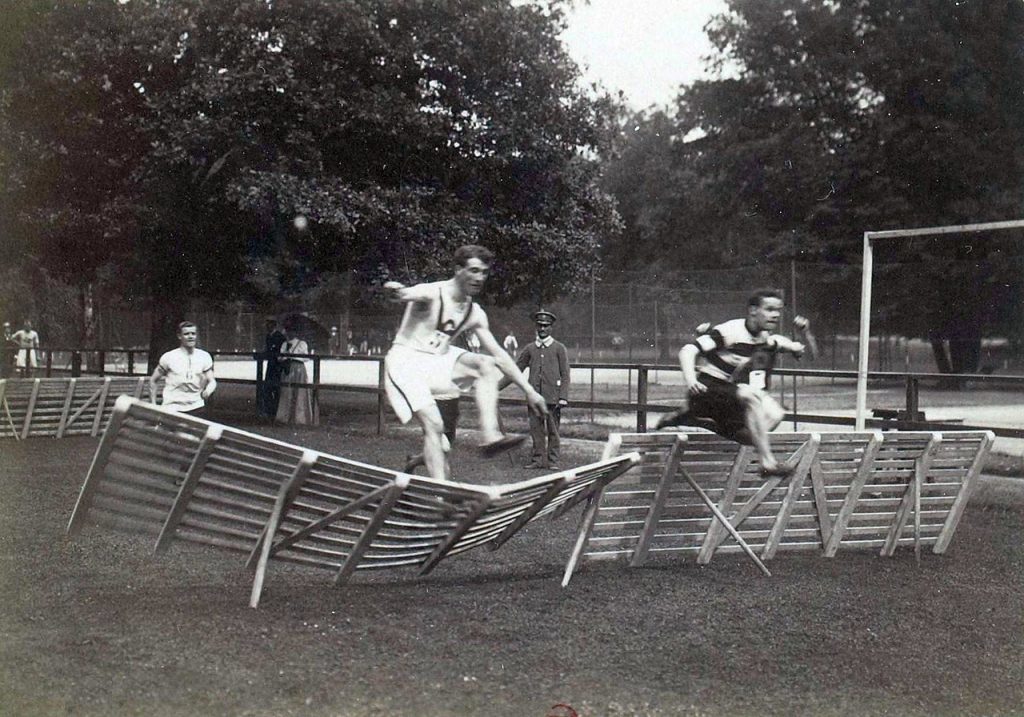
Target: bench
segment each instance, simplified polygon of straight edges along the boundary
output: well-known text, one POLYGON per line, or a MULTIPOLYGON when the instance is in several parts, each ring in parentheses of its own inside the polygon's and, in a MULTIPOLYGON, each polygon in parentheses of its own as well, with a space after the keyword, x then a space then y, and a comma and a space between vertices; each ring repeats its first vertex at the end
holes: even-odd
POLYGON ((580 560, 622 560, 635 568, 655 556, 681 554, 695 556, 698 563, 707 564, 717 553, 757 552, 761 560, 773 559, 779 551, 816 550, 831 558, 841 550, 873 548, 890 557, 898 546, 913 546, 918 557, 922 546, 931 546, 935 554, 946 551, 994 437, 985 431, 929 432, 861 432, 772 434, 772 445, 776 455, 797 465, 793 474, 784 480, 763 478, 753 449, 700 430, 675 433, 612 434, 606 449, 606 458, 627 450, 640 453, 640 465, 596 495, 588 507, 562 581, 567 585, 580 560))
POLYGON ((258 606, 270 560, 285 560, 332 570, 338 584, 358 570, 416 567, 426 575, 443 559, 477 547, 499 548, 529 522, 548 516, 557 517, 591 497, 640 460, 636 453, 621 454, 592 464, 512 484, 488 486, 449 482, 409 475, 296 446, 122 397, 96 452, 66 531, 76 536, 88 521, 117 529, 138 530, 155 536, 154 553, 162 553, 174 541, 189 541, 247 553, 249 566, 255 570, 249 605, 258 606))
POLYGON ((30 437, 47 436, 60 438, 69 435, 83 435, 98 436, 109 421, 116 398, 123 394, 140 398, 147 381, 145 377, 81 377, 69 378, 0 379, 0 438, 26 439, 30 437))

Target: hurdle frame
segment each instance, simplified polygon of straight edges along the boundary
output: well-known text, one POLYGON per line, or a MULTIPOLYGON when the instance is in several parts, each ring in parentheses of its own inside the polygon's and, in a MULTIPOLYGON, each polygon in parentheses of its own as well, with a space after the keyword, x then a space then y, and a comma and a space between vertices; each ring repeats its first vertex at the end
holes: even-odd
POLYGON ((865 431, 869 356, 873 265, 873 241, 914 237, 965 234, 1013 229, 1024 229, 1024 220, 1010 220, 1006 221, 897 230, 865 231, 863 238, 862 275, 856 399, 855 422, 855 431, 865 431))

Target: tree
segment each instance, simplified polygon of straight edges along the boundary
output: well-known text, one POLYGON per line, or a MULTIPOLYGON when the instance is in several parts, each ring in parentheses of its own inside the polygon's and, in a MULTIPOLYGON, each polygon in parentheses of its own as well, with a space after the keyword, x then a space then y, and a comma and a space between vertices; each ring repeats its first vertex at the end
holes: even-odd
MULTIPOLYGON (((1024 81, 1024 5, 1016 1, 992 0, 958 4, 935 0, 729 0, 727 12, 713 19, 706 29, 717 50, 711 66, 721 71, 714 79, 697 82, 681 91, 668 150, 673 177, 684 178, 673 201, 680 213, 673 230, 701 223, 703 239, 691 252, 688 241, 676 249, 688 258, 697 252, 728 265, 736 247, 749 259, 784 258, 810 259, 835 265, 831 287, 815 300, 848 320, 856 316, 860 241, 864 230, 966 223, 1020 217, 1024 172, 1024 113, 1020 112, 1024 81), (717 248, 701 251, 710 239, 717 248)), ((1009 251, 997 238, 983 248, 974 236, 954 246, 929 243, 915 257, 916 275, 894 267, 900 280, 883 308, 901 330, 922 335, 931 327, 941 338, 977 344, 983 308, 996 302, 1001 285, 1020 286, 1020 276, 1008 277, 996 253, 1009 251), (996 271, 982 280, 979 271, 987 263, 996 271), (964 253, 972 244, 974 261, 964 253)), ((955 370, 971 369, 971 351, 960 351, 955 370)), ((662 237, 666 244, 686 234, 662 237)), ((1006 323, 1006 315, 987 318, 1006 323)))
POLYGON ((505 303, 528 297, 541 301, 570 289, 590 274, 600 241, 619 228, 613 204, 596 184, 612 106, 607 98, 591 98, 576 87, 578 72, 556 37, 563 21, 560 2, 546 7, 479 0, 424 3, 413 0, 234 0, 223 2, 135 0, 127 4, 80 0, 36 6, 23 28, 23 46, 32 51, 5 62, 1 79, 4 143, 13 149, 2 170, 11 181, 2 207, 39 263, 92 281, 104 265, 117 266, 118 289, 127 300, 150 300, 162 336, 194 297, 221 300, 271 291, 294 295, 326 276, 351 269, 364 284, 390 276, 413 280, 446 272, 449 249, 471 240, 493 247, 499 255, 492 294, 505 303), (70 117, 54 110, 54 105, 75 108, 70 117))

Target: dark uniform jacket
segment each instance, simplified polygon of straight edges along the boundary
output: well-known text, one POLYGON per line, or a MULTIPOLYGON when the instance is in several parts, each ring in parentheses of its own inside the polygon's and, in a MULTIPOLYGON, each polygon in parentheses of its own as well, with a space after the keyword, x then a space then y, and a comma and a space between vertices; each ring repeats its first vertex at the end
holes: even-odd
POLYGON ((526 345, 519 354, 516 362, 521 371, 529 370, 528 382, 544 399, 547 404, 556 404, 561 400, 569 401, 570 369, 567 351, 564 345, 555 339, 549 347, 540 346, 534 341, 526 345))

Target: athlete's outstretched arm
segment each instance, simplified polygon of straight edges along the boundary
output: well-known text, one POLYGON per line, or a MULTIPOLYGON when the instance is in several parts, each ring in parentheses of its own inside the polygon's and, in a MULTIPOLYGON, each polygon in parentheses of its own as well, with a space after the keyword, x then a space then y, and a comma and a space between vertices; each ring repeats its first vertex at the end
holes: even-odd
POLYGON ((408 286, 396 281, 389 281, 382 284, 387 300, 394 303, 405 303, 424 300, 433 298, 433 295, 425 284, 420 284, 408 286))
POLYGON ((503 387, 510 381, 523 390, 531 409, 542 415, 547 413, 546 403, 541 395, 530 385, 525 376, 509 355, 499 344, 489 329, 488 322, 485 315, 474 329, 481 344, 481 348, 493 358, 496 366, 506 377, 498 386, 503 387))
POLYGON ((818 355, 818 349, 815 337, 811 332, 809 320, 802 316, 798 316, 794 317, 793 323, 795 331, 802 336, 803 342, 808 350, 811 359, 815 359, 818 355))
POLYGON ((700 352, 698 345, 694 343, 688 343, 681 348, 678 355, 684 383, 688 393, 703 393, 707 388, 697 380, 696 365, 696 359, 700 352))

